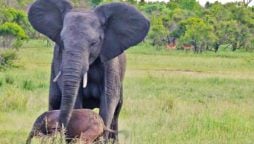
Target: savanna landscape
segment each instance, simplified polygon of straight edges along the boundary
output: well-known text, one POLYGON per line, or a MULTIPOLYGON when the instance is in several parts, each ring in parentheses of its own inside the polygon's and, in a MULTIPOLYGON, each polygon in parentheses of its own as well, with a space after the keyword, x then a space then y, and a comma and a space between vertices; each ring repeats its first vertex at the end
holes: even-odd
MULTIPOLYGON (((127 68, 124 83, 124 100, 119 122, 119 131, 120 143, 127 144, 252 144, 254 140, 254 86, 254 62, 253 43, 254 25, 253 20, 254 16, 253 9, 244 3, 232 3, 225 5, 219 3, 209 4, 205 7, 201 7, 196 1, 175 0, 170 3, 133 4, 133 0, 128 2, 135 5, 151 19, 151 28, 146 40, 138 45, 126 51, 127 57, 127 68), (183 48, 185 44, 192 45, 193 49, 187 51, 183 48), (166 49, 166 45, 173 45, 174 48, 166 49), (171 40, 177 39, 176 46, 171 40), (187 13, 194 9, 193 13, 187 13)), ((35 119, 43 112, 48 110, 48 103, 50 70, 53 53, 53 44, 47 39, 39 35, 28 26, 26 15, 22 9, 31 1, 25 0, 20 2, 6 3, 17 9, 21 9, 18 18, 8 19, 1 17, 0 30, 1 40, 9 40, 13 43, 1 45, 0 56, 0 144, 17 144, 24 143, 35 119), (20 30, 23 26, 24 30, 20 30)), ((105 1, 91 1, 96 5, 105 1)), ((40 139, 35 139, 33 143, 41 143, 40 139)))
MULTIPOLYGON (((142 44, 130 50, 127 55, 128 59, 128 63, 126 76, 124 84, 124 104, 122 112, 120 116, 120 130, 126 131, 120 135, 120 140, 124 143, 190 143, 223 143, 227 144, 252 143, 254 135, 253 131, 254 123, 254 100, 252 94, 254 90, 252 84, 254 80, 253 67, 254 63, 253 54, 244 52, 236 53, 231 52, 221 53, 209 53, 197 54, 174 51, 158 51, 144 44, 142 44)), ((52 48, 43 47, 47 45, 41 41, 31 41, 20 50, 15 61, 15 67, 1 72, 1 90, 0 137, 0 143, 7 144, 23 143, 34 121, 38 115, 47 110, 49 73, 52 54, 52 48)))

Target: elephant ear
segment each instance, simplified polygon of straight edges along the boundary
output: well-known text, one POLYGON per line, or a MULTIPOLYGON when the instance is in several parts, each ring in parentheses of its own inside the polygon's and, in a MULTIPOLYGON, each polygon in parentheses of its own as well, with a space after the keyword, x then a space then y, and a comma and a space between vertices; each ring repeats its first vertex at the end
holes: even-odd
POLYGON ((111 59, 117 56, 122 53, 122 52, 128 48, 137 44, 143 40, 147 34, 149 29, 150 25, 149 21, 135 8, 129 5, 122 3, 109 3, 111 4, 106 4, 99 7, 95 9, 95 11, 99 17, 102 23, 105 27, 105 31, 104 40, 100 56, 103 62, 111 59))
POLYGON ((72 6, 68 0, 36 0, 32 5, 29 10, 28 15, 29 20, 32 26, 39 32, 49 37, 50 39, 59 44, 60 42, 60 33, 62 29, 64 15, 72 9, 72 6))

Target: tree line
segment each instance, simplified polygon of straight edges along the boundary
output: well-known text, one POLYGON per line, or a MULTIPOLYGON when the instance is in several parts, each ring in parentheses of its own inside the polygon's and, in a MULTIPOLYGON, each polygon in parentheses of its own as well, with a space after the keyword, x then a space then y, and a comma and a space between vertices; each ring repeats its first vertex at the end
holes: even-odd
POLYGON ((144 3, 139 5, 139 8, 147 14, 151 21, 151 28, 148 39, 152 45, 159 46, 159 45, 168 46, 168 48, 173 48, 182 49, 186 47, 191 46, 195 52, 200 52, 208 50, 217 52, 221 48, 226 48, 233 51, 240 49, 248 51, 254 51, 254 8, 247 5, 252 1, 244 0, 241 2, 222 4, 218 2, 212 3, 207 2, 203 8, 196 0, 172 0, 168 3, 144 3))
MULTIPOLYGON (((169 49, 192 49, 196 52, 208 51, 214 51, 216 52, 222 48, 226 48, 234 51, 239 49, 249 51, 254 51, 254 8, 247 5, 253 0, 244 0, 240 2, 236 2, 224 4, 218 2, 212 3, 207 2, 205 6, 201 6, 196 0, 172 0, 167 3, 162 2, 146 3, 142 0, 138 2, 134 0, 127 0, 127 2, 133 4, 150 18, 151 24, 151 28, 146 41, 147 42, 157 47, 166 47, 169 49)), ((32 39, 40 37, 40 35, 33 30, 28 21, 26 13, 29 7, 29 4, 34 0, 0 0, 0 47, 20 47, 25 40, 32 39)), ((114 1, 112 0, 71 0, 74 4, 75 7, 87 8, 96 6, 105 3, 114 1)))

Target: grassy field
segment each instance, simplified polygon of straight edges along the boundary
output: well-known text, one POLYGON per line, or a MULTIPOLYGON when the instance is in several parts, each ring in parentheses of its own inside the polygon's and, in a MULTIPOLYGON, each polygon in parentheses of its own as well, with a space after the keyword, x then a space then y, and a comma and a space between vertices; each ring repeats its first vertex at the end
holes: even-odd
MULTIPOLYGON (((125 82, 124 83, 124 105, 120 117, 120 130, 126 131, 120 134, 120 144, 226 144, 254 144, 254 53, 250 53, 238 52, 239 53, 228 52, 195 54, 178 51, 157 51, 153 48, 144 44, 136 47, 127 52, 128 62, 125 82)), ((20 144, 24 142, 33 122, 38 115, 47 110, 49 75, 50 66, 53 48, 46 48, 44 43, 32 41, 25 45, 18 53, 18 59, 15 63, 15 67, 7 70, 0 72, 0 144, 20 144)))

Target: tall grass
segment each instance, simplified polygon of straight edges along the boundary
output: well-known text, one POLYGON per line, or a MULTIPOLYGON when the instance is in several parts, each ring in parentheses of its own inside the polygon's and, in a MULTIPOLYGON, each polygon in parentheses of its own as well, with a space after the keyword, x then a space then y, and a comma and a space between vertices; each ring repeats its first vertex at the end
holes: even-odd
POLYGON ((16 58, 17 60, 17 55, 15 50, 9 49, 7 50, 0 50, 0 70, 5 70, 3 69, 9 68, 14 66, 13 62, 16 58))
MULTIPOLYGON (((124 105, 120 117, 120 130, 126 131, 120 134, 120 143, 125 144, 202 144, 206 143, 213 144, 244 144, 253 143, 254 139, 254 99, 253 95, 254 89, 253 85, 254 81, 254 54, 241 52, 221 52, 217 53, 209 52, 200 54, 196 54, 189 52, 158 50, 144 43, 129 50, 127 54, 128 61, 126 75, 124 83, 124 105)), ((18 51, 18 58, 15 62, 17 66, 0 72, 0 144, 11 144, 24 143, 34 121, 42 112, 47 110, 50 65, 52 57, 53 48, 47 48, 41 41, 33 41, 18 51)), ((35 142, 41 142, 38 138, 35 142)))

